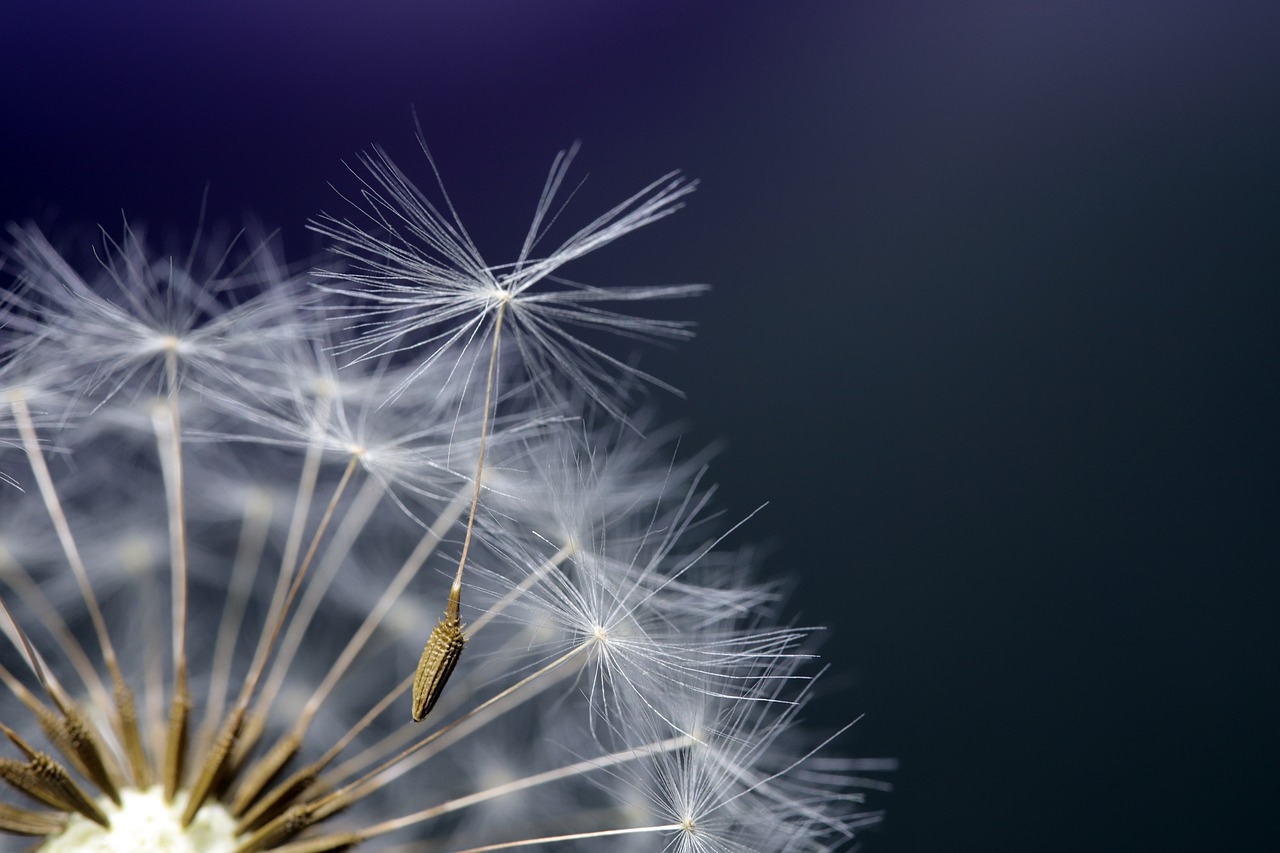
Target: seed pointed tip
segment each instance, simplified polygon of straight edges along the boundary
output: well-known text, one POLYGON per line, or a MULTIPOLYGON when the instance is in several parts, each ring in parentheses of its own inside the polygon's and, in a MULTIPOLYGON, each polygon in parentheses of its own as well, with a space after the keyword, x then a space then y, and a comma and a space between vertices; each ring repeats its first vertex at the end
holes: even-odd
POLYGON ((0 728, 8 738, 29 760, 34 759, 37 753, 33 748, 29 745, 13 730, 0 722, 0 728))

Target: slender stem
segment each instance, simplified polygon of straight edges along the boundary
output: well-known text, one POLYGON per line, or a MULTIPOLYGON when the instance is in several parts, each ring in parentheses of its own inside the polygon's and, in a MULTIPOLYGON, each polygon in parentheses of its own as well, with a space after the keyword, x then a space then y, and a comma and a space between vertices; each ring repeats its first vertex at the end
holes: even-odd
POLYGON ((393 702, 413 685, 413 674, 410 674, 395 688, 390 691, 376 704, 372 707, 358 723, 350 728, 347 733, 338 739, 334 743, 316 763, 321 767, 326 766, 339 754, 393 702))
POLYGON ((161 444, 160 453, 166 489, 173 579, 172 608, 175 691, 186 692, 187 676, 186 636, 188 596, 187 536, 185 518, 184 472, 181 438, 181 420, 178 396, 177 353, 170 347, 165 358, 167 388, 166 411, 168 418, 167 436, 157 429, 157 437, 161 444), (168 462, 163 464, 167 448, 168 462))
MULTIPOLYGON (((378 742, 367 747, 360 753, 345 761, 334 770, 330 781, 347 777, 387 755, 392 754, 417 737, 416 729, 411 727, 400 727, 383 737, 378 742)), ((467 700, 474 692, 470 685, 490 683, 493 672, 487 672, 483 664, 481 669, 464 680, 460 688, 445 695, 432 713, 440 717, 446 717, 467 700)), ((518 646, 533 642, 535 632, 527 627, 524 633, 507 641, 512 646, 518 646)), ((488 658, 486 669, 504 673, 507 661, 501 658, 488 658)), ((399 696, 405 690, 405 681, 400 686, 392 690, 388 695, 399 696)), ((412 673, 406 681, 411 686, 414 678, 412 673)), ((422 760, 433 753, 419 753, 422 760)))
POLYGON ((492 401, 494 382, 496 371, 500 337, 509 300, 504 300, 499 306, 494 325, 494 333, 487 375, 477 469, 472 498, 463 545, 456 575, 451 588, 447 616, 455 620, 459 618, 458 606, 462 577, 470 547, 481 488, 489 427, 492 413, 492 401))
POLYGON ((86 605, 106 663, 114 679, 119 675, 119 669, 115 651, 108 634, 98 602, 90 584, 86 570, 48 468, 27 406, 21 398, 11 400, 11 405, 26 453, 47 511, 53 524, 63 550, 79 586, 86 605))
POLYGON ((4 602, 0 597, 0 609, 4 614, 10 627, 5 629, 5 633, 10 637, 16 647, 23 651, 29 665, 45 692, 51 696, 55 695, 46 676, 45 669, 38 654, 33 645, 4 602))
POLYGON ((253 494, 248 497, 245 504, 237 552, 218 630, 204 718, 206 729, 202 742, 214 737, 216 722, 223 710, 230 680, 233 656, 256 569, 260 563, 272 517, 272 501, 264 494, 253 494))
MULTIPOLYGON (((163 633, 158 630, 143 632, 141 706, 143 710, 143 731, 148 740, 148 745, 153 755, 162 756, 166 755, 168 732, 164 687, 165 663, 163 649, 163 633)), ((155 583, 141 583, 136 593, 137 607, 136 617, 145 625, 162 625, 166 614, 160 585, 155 583)), ((152 565, 133 567, 140 571, 151 571, 152 565)))
POLYGON ((282 808, 290 802, 295 802, 304 791, 316 784, 317 778, 342 751, 396 700, 412 686, 414 678, 412 674, 403 679, 398 687, 390 691, 341 737, 336 740, 322 756, 277 784, 266 795, 262 794, 265 783, 257 790, 251 800, 246 799, 245 808, 236 813, 246 831, 261 825, 262 815, 274 807, 282 808))
POLYGON ((105 686, 89 659, 83 647, 70 630, 65 621, 25 568, 0 544, 0 574, 5 582, 31 609, 44 628, 51 634, 58 646, 69 660, 97 706, 103 708, 111 708, 111 700, 105 686))
POLYGON ((305 558, 297 571, 273 626, 265 646, 259 645, 264 653, 254 661, 254 665, 246 678, 237 704, 239 709, 246 710, 260 678, 267 660, 279 637, 301 584, 305 580, 308 569, 339 502, 358 465, 360 456, 353 454, 338 483, 313 536, 305 558))
POLYGON ((19 430, 24 450, 37 482, 44 504, 87 607, 102 654, 113 683, 115 716, 111 722, 122 738, 135 783, 147 785, 149 773, 138 730, 132 694, 125 681, 100 608, 38 440, 28 407, 23 399, 15 396, 9 400, 19 430))
POLYGON ((361 833, 365 839, 374 837, 419 823, 493 799, 564 779, 615 766, 632 761, 689 747, 693 744, 692 738, 683 735, 584 761, 509 782, 397 818, 364 828, 361 833))
POLYGON ((279 637, 297 592, 306 576, 308 568, 360 459, 359 454, 353 454, 330 500, 314 534, 308 551, 280 607, 268 638, 259 643, 258 650, 235 705, 219 730, 216 740, 224 740, 225 749, 216 749, 207 756, 191 789, 182 818, 183 827, 189 825, 211 791, 228 758, 230 746, 234 742, 247 743, 247 739, 241 740, 242 725, 251 700, 265 668, 265 663, 279 637))
MULTIPOLYGON (((46 674, 46 668, 29 638, 0 597, 0 608, 8 621, 3 630, 12 642, 23 651, 28 663, 45 693, 52 701, 62 719, 62 737, 55 735, 49 725, 52 712, 29 691, 4 667, 0 665, 0 677, 16 697, 41 721, 41 725, 64 756, 118 806, 122 803, 118 791, 119 768, 96 727, 79 709, 76 702, 68 696, 51 673, 46 674)), ((31 758, 36 758, 28 749, 19 743, 19 747, 31 758)), ((0 723, 0 728, 14 740, 12 732, 0 723)))
POLYGON ((466 640, 459 612, 463 575, 472 540, 483 476, 488 435, 493 406, 493 393, 502 327, 510 297, 505 291, 500 291, 501 300, 495 321, 492 345, 487 372, 478 457, 470 508, 456 574, 451 587, 443 618, 432 631, 424 648, 416 673, 411 712, 413 721, 420 721, 435 705, 463 650, 466 640))
MULTIPOLYGON (((379 789, 443 752, 463 739, 497 719, 531 701, 561 681, 574 675, 578 670, 566 667, 541 674, 547 676, 535 686, 518 693, 510 691, 504 696, 494 697, 499 701, 488 702, 452 722, 442 730, 433 734, 426 742, 415 750, 404 750, 395 767, 389 767, 381 773, 373 790, 379 789)), ((387 754, 380 743, 366 751, 387 754)), ((340 778, 336 770, 334 776, 340 778)))
POLYGON ((352 803, 378 790, 392 779, 377 779, 383 772, 394 767, 402 771, 408 768, 403 762, 441 737, 532 682, 554 671, 586 650, 587 645, 580 645, 564 654, 470 710, 465 714, 431 733, 415 744, 383 762, 357 779, 343 785, 324 798, 327 803, 346 798, 357 789, 361 789, 359 794, 349 798, 352 803))
POLYGON ((312 580, 299 603, 279 648, 256 704, 259 713, 270 707, 283 686, 306 631, 347 555, 385 493, 384 483, 375 477, 370 477, 365 480, 327 546, 323 558, 312 576, 312 580))
POLYGON ((188 682, 187 647, 188 589, 187 540, 185 517, 185 494, 180 409, 178 397, 178 366, 175 340, 166 351, 165 360, 167 390, 165 412, 168 421, 159 413, 154 417, 162 473, 166 492, 172 579, 173 685, 165 750, 163 779, 166 799, 171 802, 180 784, 186 762, 187 740, 191 703, 188 682))
POLYGON ((577 550, 575 543, 571 542, 561 547, 558 551, 522 580, 468 627, 468 636, 472 637, 517 599, 554 569, 558 567, 577 550))
MULTIPOLYGON (((321 426, 317 425, 315 433, 307 448, 300 477, 288 533, 277 580, 264 624, 250 669, 259 668, 267 653, 268 632, 264 628, 274 622, 287 594, 297 556, 318 477, 323 448, 322 443, 321 426)), ((322 398, 320 424, 327 423, 330 410, 330 402, 327 396, 322 398)))
POLYGON ((670 832, 685 829, 681 824, 662 825, 606 830, 524 839, 457 850, 451 853, 487 853, 493 851, 537 844, 547 844, 568 841, 657 832, 670 832))

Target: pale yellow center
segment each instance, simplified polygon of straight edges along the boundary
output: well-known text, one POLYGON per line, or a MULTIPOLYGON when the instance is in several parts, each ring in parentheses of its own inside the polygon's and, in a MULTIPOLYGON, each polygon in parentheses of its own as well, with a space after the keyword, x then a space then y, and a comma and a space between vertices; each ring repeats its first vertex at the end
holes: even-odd
POLYGON ((122 805, 118 808, 106 797, 99 804, 112 824, 109 830, 77 814, 72 815, 63 832, 48 839, 41 849, 42 853, 231 853, 236 847, 234 832, 235 821, 221 804, 210 802, 200 809, 190 826, 182 828, 181 819, 186 800, 184 792, 180 792, 171 804, 165 803, 162 789, 158 786, 144 791, 126 789, 121 791, 122 805))

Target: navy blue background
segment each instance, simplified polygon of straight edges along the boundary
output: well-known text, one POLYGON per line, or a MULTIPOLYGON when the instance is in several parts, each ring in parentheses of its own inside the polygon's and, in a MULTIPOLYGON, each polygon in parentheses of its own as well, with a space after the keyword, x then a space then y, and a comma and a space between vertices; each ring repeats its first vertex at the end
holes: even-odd
POLYGON ((1277 226, 1280 222, 1280 7, 1273 3, 1113 2, 562 2, 154 2, 9 4, 0 31, 0 219, 117 226, 121 215, 189 232, 207 184, 211 218, 238 223, 247 210, 280 229, 294 259, 318 248, 301 223, 342 204, 328 184, 353 185, 341 162, 380 142, 412 173, 431 180, 412 138, 412 105, 466 223, 493 260, 515 252, 553 153, 581 138, 578 174, 590 175, 568 215, 580 222, 672 167, 704 181, 687 210, 588 261, 579 276, 601 282, 711 281, 712 295, 674 309, 701 322, 699 340, 672 353, 646 353, 644 364, 689 393, 662 406, 692 424, 692 444, 726 438, 715 472, 731 517, 772 501, 743 536, 773 543, 770 570, 800 577, 793 603, 805 622, 831 626, 826 650, 838 673, 812 718, 823 726, 867 714, 842 744, 857 753, 900 757, 885 825, 867 836, 866 851, 1270 848, 1260 831, 1280 796, 1274 704, 1277 675, 1277 226))

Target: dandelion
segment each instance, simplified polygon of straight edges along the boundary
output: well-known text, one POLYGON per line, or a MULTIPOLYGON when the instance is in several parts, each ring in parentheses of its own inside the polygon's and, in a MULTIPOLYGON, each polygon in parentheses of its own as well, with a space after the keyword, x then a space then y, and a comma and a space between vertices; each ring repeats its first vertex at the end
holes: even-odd
POLYGON ((476 853, 492 850, 831 850, 876 818, 860 792, 879 785, 803 733, 797 718, 813 683, 811 633, 783 622, 777 585, 754 581, 750 553, 726 548, 737 529, 716 519, 704 458, 679 459, 668 431, 629 403, 627 382, 650 377, 580 335, 584 327, 636 338, 685 338, 685 324, 626 316, 606 304, 693 295, 700 286, 605 289, 563 279, 566 264, 676 210, 693 185, 668 175, 542 252, 573 152, 557 157, 515 261, 486 264, 447 200, 441 209, 380 152, 366 158, 359 223, 326 215, 312 225, 334 241, 335 266, 301 274, 281 262, 269 240, 244 238, 159 254, 136 228, 65 255, 34 227, 12 228, 0 314, 0 601, 3 754, 0 758, 0 848, 54 851, 183 851, 323 853, 351 848, 476 853))

